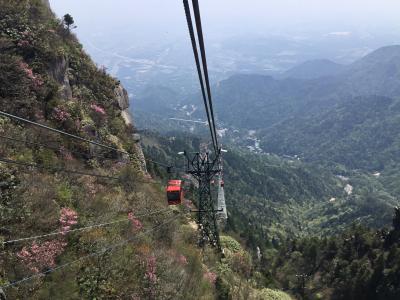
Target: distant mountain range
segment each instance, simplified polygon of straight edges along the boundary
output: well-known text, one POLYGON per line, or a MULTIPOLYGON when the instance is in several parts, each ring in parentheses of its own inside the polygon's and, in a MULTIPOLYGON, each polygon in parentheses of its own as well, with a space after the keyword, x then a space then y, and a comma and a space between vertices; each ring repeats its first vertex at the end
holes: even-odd
MULTIPOLYGON (((279 154, 299 154, 306 159, 327 158, 351 167, 383 168, 389 161, 379 163, 375 162, 368 166, 368 160, 385 151, 396 152, 400 137, 397 132, 400 113, 396 99, 400 94, 400 46, 388 46, 376 51, 348 66, 336 68, 337 75, 324 76, 330 72, 312 69, 331 63, 311 62, 287 72, 302 77, 309 77, 318 73, 325 74, 323 77, 311 79, 299 79, 295 78, 275 79, 269 76, 253 75, 238 75, 221 82, 214 90, 215 105, 219 120, 232 127, 256 131, 261 140, 262 149, 279 154)), ((399 158, 393 154, 393 160, 397 162, 399 158)))
POLYGON ((345 65, 338 64, 330 60, 324 59, 319 60, 315 60, 307 61, 290 69, 283 73, 281 77, 284 78, 310 79, 314 79, 323 77, 336 75, 345 70, 345 65))

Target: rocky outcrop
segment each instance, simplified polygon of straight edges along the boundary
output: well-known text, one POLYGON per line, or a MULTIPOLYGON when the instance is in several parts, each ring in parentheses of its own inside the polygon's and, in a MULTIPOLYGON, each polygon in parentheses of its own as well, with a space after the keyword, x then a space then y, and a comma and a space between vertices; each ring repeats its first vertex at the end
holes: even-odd
POLYGON ((129 108, 129 97, 127 92, 121 85, 117 85, 119 86, 115 88, 114 93, 115 93, 118 104, 121 110, 125 110, 129 108))
MULTIPOLYGON (((135 129, 133 118, 129 110, 129 97, 127 92, 123 87, 122 85, 118 85, 115 89, 114 92, 118 105, 121 110, 121 115, 124 120, 126 125, 131 126, 135 129)), ((140 143, 140 136, 137 132, 132 135, 132 138, 135 142, 135 147, 136 153, 137 153, 140 160, 141 166, 143 171, 147 173, 147 168, 145 158, 140 143)))
POLYGON ((60 84, 60 87, 59 92, 61 97, 66 100, 71 100, 72 98, 72 91, 71 86, 69 80, 69 65, 68 60, 63 57, 62 57, 55 62, 53 66, 49 71, 51 76, 60 84))
POLYGON ((123 85, 118 85, 114 90, 115 97, 119 107, 122 110, 121 115, 123 118, 126 124, 134 126, 132 116, 129 111, 129 97, 127 91, 121 86, 123 85))

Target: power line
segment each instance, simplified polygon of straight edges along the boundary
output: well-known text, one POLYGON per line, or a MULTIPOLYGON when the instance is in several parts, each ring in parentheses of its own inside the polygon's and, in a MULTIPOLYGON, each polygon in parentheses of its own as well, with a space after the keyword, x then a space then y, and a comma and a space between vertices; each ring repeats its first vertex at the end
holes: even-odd
MULTIPOLYGON (((6 136, 0 135, 0 139, 2 139, 16 142, 20 143, 24 143, 30 145, 42 147, 56 151, 60 152, 62 151, 60 148, 56 147, 54 147, 41 143, 18 139, 6 136)), ((70 150, 68 148, 68 151, 72 153, 81 155, 86 156, 87 154, 88 153, 78 152, 80 151, 70 150)), ((91 156, 100 158, 104 158, 106 157, 94 154, 90 154, 91 156)))
MULTIPOLYGON (((94 177, 107 179, 114 180, 120 180, 120 178, 111 176, 96 174, 83 172, 75 170, 70 170, 63 168, 54 168, 50 167, 42 166, 35 164, 20 162, 0 157, 0 162, 28 167, 29 167, 56 172, 61 172, 74 174, 83 175, 94 177)), ((139 183, 155 184, 157 182, 138 180, 133 181, 139 183)))
POLYGON ((106 247, 101 250, 87 255, 79 258, 75 260, 53 268, 47 270, 47 271, 39 273, 5 285, 1 286, 0 287, 4 289, 9 287, 18 285, 36 278, 49 274, 61 269, 65 268, 91 257, 95 256, 100 255, 108 251, 112 251, 119 247, 124 245, 139 238, 140 237, 158 229, 162 226, 167 224, 175 220, 176 216, 175 215, 169 219, 165 222, 157 225, 146 231, 138 234, 129 239, 123 241, 112 246, 106 247))
POLYGON ((207 63, 205 49, 204 40, 203 36, 201 20, 200 11, 198 0, 192 0, 194 13, 195 18, 199 44, 203 67, 203 72, 207 89, 208 98, 209 102, 209 107, 211 114, 212 124, 214 132, 215 145, 216 146, 218 150, 218 142, 216 132, 215 121, 212 102, 211 92, 208 73, 207 63))
POLYGON ((27 119, 11 114, 1 111, 0 110, 0 115, 14 119, 42 128, 48 130, 64 135, 65 135, 71 138, 89 143, 106 149, 115 151, 126 155, 130 155, 130 153, 118 149, 98 142, 94 141, 75 135, 56 129, 36 122, 27 119))
MULTIPOLYGON (((56 151, 61 152, 61 149, 57 147, 54 147, 41 143, 18 139, 2 135, 0 135, 0 139, 2 139, 16 142, 23 143, 30 145, 38 146, 42 147, 56 151)), ((150 162, 164 167, 168 169, 169 168, 173 168, 174 166, 163 163, 149 159, 145 158, 145 160, 150 162)), ((71 150, 67 150, 72 153, 81 155, 86 156, 87 154, 82 152, 71 150)), ((93 154, 92 156, 95 157, 102 158, 106 158, 103 156, 93 154)))
POLYGON ((214 150, 217 151, 216 145, 215 135, 213 131, 213 127, 211 122, 211 118, 208 105, 202 74, 199 57, 198 53, 196 40, 195 38, 192 20, 190 9, 189 5, 188 0, 183 0, 184 7, 190 36, 191 41, 197 70, 198 75, 201 88, 202 95, 207 117, 208 122, 212 139, 214 150))
POLYGON ((168 168, 174 168, 174 166, 172 165, 170 165, 156 161, 155 161, 151 159, 145 158, 145 160, 154 164, 162 166, 168 168))
POLYGON ((215 211, 215 205, 212 197, 210 184, 211 180, 220 170, 215 165, 221 153, 218 143, 212 100, 207 64, 202 28, 200 12, 198 0, 192 0, 193 11, 196 24, 197 34, 202 61, 202 65, 205 84, 207 89, 207 98, 205 95, 203 78, 201 74, 198 52, 193 30, 192 19, 188 0, 183 0, 191 40, 200 82, 202 89, 203 98, 207 115, 215 156, 213 160, 209 160, 209 152, 203 154, 197 153, 191 158, 185 151, 184 153, 187 159, 187 173, 191 174, 197 179, 199 186, 198 216, 197 221, 199 225, 200 233, 199 245, 204 246, 207 241, 213 246, 215 246, 221 251, 220 241, 215 211))
POLYGON ((61 172, 74 174, 83 175, 101 178, 116 180, 120 178, 111 176, 96 174, 83 172, 75 170, 71 170, 63 168, 55 168, 43 166, 40 165, 16 161, 5 158, 0 157, 0 162, 17 165, 28 167, 31 167, 39 169, 47 170, 55 172, 61 172))
POLYGON ((181 121, 185 122, 198 123, 206 125, 208 125, 208 123, 204 121, 191 120, 178 118, 169 118, 170 120, 181 121))
MULTIPOLYGON (((93 224, 89 226, 68 230, 55 232, 46 234, 28 237, 11 240, 6 241, 2 243, 3 245, 16 243, 30 240, 34 240, 47 237, 59 235, 63 235, 74 232, 85 231, 90 230, 96 228, 103 227, 115 224, 124 222, 129 221, 129 218, 126 218, 118 220, 104 223, 94 224, 93 224)), ((137 215, 134 216, 136 217, 143 217, 165 212, 170 211, 169 207, 166 209, 160 210, 153 212, 145 214, 137 215)))

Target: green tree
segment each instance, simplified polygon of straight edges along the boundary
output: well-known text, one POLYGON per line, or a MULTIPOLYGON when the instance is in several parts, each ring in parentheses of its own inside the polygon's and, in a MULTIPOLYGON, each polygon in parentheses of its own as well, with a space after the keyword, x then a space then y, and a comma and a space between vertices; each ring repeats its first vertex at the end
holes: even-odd
POLYGON ((64 14, 63 21, 64 24, 68 30, 69 32, 71 28, 72 29, 76 28, 76 26, 74 26, 74 21, 73 17, 69 14, 66 14, 65 16, 64 14))

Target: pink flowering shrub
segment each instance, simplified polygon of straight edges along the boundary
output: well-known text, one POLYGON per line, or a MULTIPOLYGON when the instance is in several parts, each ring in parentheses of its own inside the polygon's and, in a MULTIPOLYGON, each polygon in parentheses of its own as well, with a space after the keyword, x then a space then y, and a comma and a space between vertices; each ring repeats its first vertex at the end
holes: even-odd
POLYGON ((95 104, 91 104, 91 106, 90 106, 92 110, 99 114, 104 116, 105 114, 106 116, 106 113, 104 109, 104 108, 101 107, 95 104))
POLYGON ((30 247, 23 247, 22 250, 17 253, 17 257, 21 259, 26 266, 33 272, 38 273, 45 268, 55 268, 55 261, 56 257, 62 253, 66 244, 65 242, 58 240, 51 241, 47 241, 41 244, 38 244, 34 241, 30 247))
POLYGON ((140 231, 143 227, 143 225, 140 220, 138 220, 135 216, 133 212, 130 212, 128 215, 128 219, 129 219, 132 225, 133 230, 136 231, 140 231))
POLYGON ((31 79, 34 79, 35 77, 31 68, 29 68, 29 65, 24 62, 21 61, 19 64, 20 68, 24 71, 27 77, 31 79))
POLYGON ((17 44, 18 47, 25 48, 29 46, 30 46, 30 42, 26 40, 19 40, 17 44))
POLYGON ((179 256, 178 254, 177 261, 180 265, 184 266, 188 264, 187 258, 184 255, 180 254, 179 256))
MULTIPOLYGON (((17 257, 33 272, 37 273, 41 272, 44 268, 53 268, 56 266, 55 261, 56 257, 60 255, 64 250, 67 245, 64 239, 48 241, 39 244, 34 241, 31 246, 25 246, 17 253, 17 257)), ((61 231, 64 235, 73 225, 77 224, 78 215, 73 209, 69 208, 62 208, 60 212, 60 217, 61 231)))
POLYGON ((54 108, 52 116, 57 120, 61 122, 63 122, 67 120, 67 119, 71 117, 71 115, 64 109, 59 107, 55 107, 57 108, 54 108))
POLYGON ((77 224, 78 215, 77 212, 72 209, 68 208, 62 208, 60 214, 60 219, 59 219, 61 226, 61 231, 66 231, 70 230, 73 225, 77 224))
POLYGON ((34 116, 35 116, 35 120, 40 121, 45 121, 45 117, 42 111, 35 111, 34 116))
POLYGON ((208 272, 204 273, 203 277, 212 284, 215 284, 217 277, 218 276, 214 273, 210 271, 206 271, 208 272))
POLYGON ((145 278, 149 280, 150 283, 154 284, 157 282, 156 267, 156 257, 152 255, 146 258, 146 271, 145 278))
POLYGON ((32 69, 29 66, 29 65, 24 62, 21 61, 19 64, 20 68, 24 71, 26 75, 33 83, 33 84, 36 88, 42 86, 44 83, 40 76, 41 75, 36 75, 34 74, 32 69))
POLYGON ((148 298, 151 299, 156 299, 156 286, 157 282, 156 267, 156 257, 152 255, 146 258, 146 266, 145 279, 147 280, 148 286, 146 289, 148 293, 148 298))
POLYGON ((21 32, 20 35, 19 39, 17 43, 17 46, 22 48, 26 48, 30 46, 32 46, 34 39, 33 35, 29 32, 27 31, 23 31, 25 32, 21 32))
POLYGON ((70 151, 63 146, 62 145, 59 149, 59 151, 63 158, 68 161, 73 160, 73 157, 70 151))
POLYGON ((96 184, 96 179, 90 176, 84 176, 80 178, 79 181, 84 187, 86 192, 91 199, 93 199, 99 191, 104 190, 104 187, 102 190, 102 185, 100 185, 96 184))

